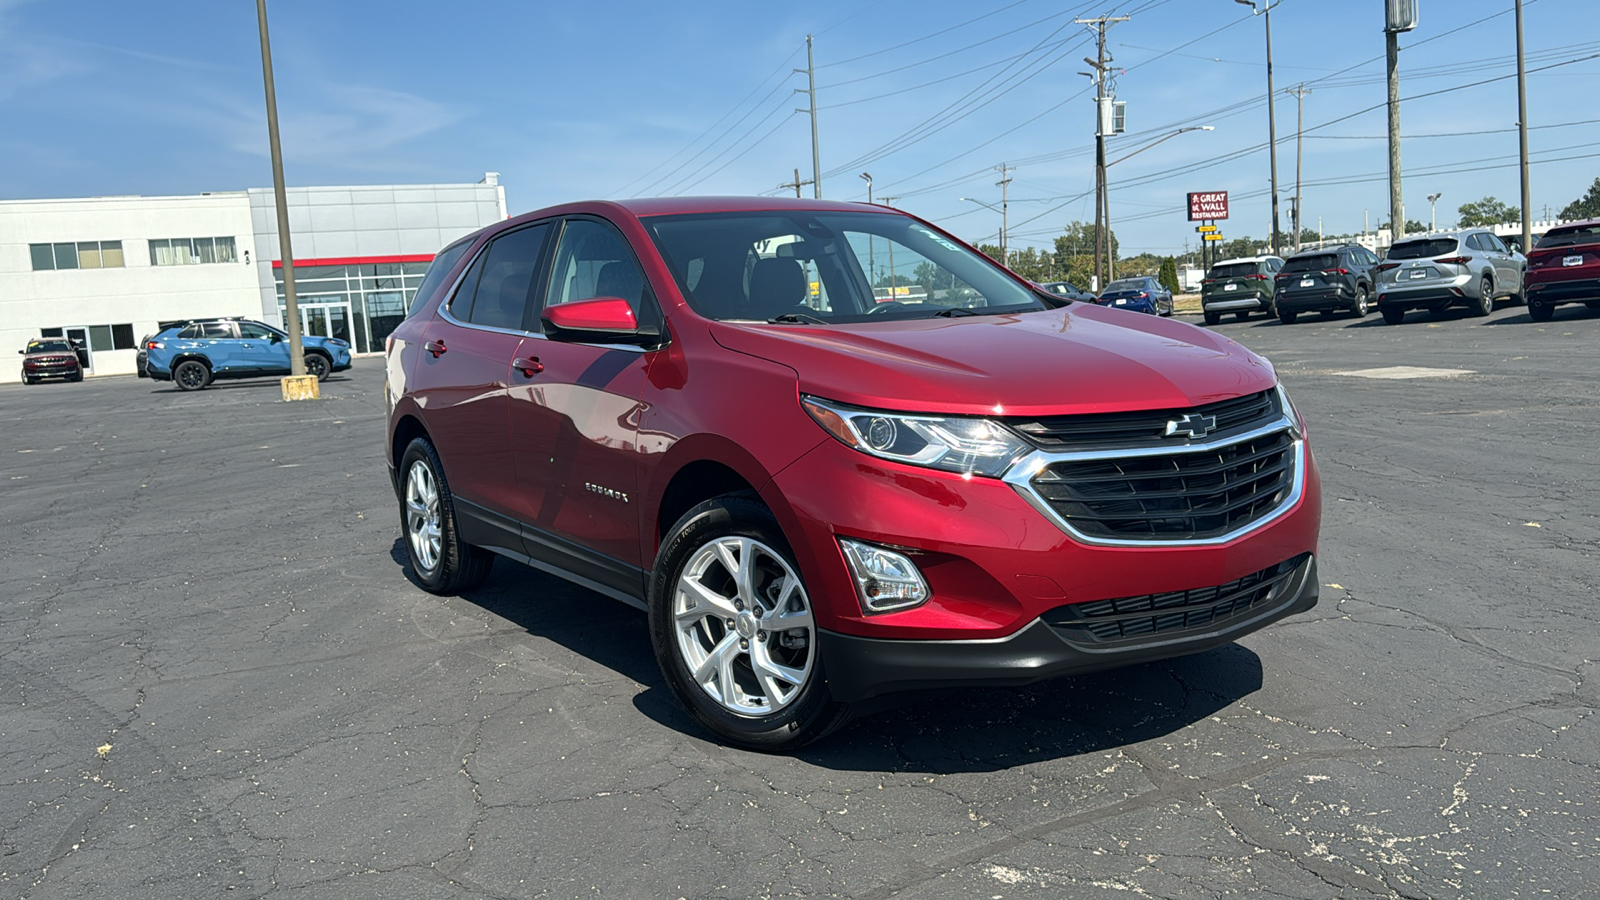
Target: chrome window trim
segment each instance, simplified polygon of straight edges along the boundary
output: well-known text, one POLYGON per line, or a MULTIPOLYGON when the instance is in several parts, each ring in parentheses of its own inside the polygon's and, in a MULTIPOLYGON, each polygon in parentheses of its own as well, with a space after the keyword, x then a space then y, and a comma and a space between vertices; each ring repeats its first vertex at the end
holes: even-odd
POLYGON ((1169 447, 1156 446, 1114 451, 1105 450, 1054 452, 1038 450, 1019 460, 1001 479, 1008 484, 1026 501, 1066 534, 1079 542, 1097 546, 1143 548, 1199 547, 1226 544, 1276 521, 1297 506, 1304 493, 1307 464, 1305 437, 1295 436, 1296 426, 1288 414, 1275 421, 1242 434, 1200 444, 1169 447), (1047 466, 1060 462, 1126 459, 1132 457, 1168 456, 1210 452, 1284 431, 1293 435, 1294 471, 1292 487, 1284 501, 1264 516, 1226 534, 1204 539, 1148 540, 1100 538, 1088 535, 1076 529, 1051 506, 1032 486, 1032 479, 1047 466))

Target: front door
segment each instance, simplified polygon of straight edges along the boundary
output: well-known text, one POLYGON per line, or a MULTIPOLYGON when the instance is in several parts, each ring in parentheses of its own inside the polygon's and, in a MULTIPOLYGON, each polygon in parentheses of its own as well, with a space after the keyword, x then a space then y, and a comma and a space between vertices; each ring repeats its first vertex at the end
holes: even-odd
POLYGON ((84 327, 66 327, 63 334, 75 347, 81 368, 86 374, 92 370, 92 354, 88 329, 84 327))

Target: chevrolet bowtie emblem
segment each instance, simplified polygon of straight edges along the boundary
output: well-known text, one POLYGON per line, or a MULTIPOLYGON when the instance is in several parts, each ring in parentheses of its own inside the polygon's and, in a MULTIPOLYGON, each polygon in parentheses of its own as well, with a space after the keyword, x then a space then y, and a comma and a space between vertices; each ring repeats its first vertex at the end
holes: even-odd
POLYGON ((1168 421, 1165 433, 1165 437, 1186 436, 1191 439, 1201 438, 1207 435, 1217 427, 1217 419, 1213 416, 1194 414, 1185 414, 1180 418, 1168 421))

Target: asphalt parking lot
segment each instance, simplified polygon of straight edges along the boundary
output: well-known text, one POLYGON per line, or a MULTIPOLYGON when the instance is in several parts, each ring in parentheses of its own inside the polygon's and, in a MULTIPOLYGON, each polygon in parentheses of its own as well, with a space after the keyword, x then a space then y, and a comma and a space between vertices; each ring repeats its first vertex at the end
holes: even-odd
POLYGON ((461 598, 434 598, 407 581, 394 502, 382 462, 382 362, 368 358, 322 385, 322 402, 283 404, 276 380, 224 383, 191 395, 131 376, 0 390, 0 895, 31 898, 292 897, 296 898, 747 897, 1000 898, 1111 896, 1455 897, 1592 896, 1600 879, 1600 749, 1595 720, 1600 634, 1600 315, 1565 306, 1545 325, 1510 307, 1487 319, 1414 314, 1396 328, 1378 318, 1226 321, 1217 328, 1272 359, 1309 422, 1325 490, 1319 608, 1227 647, 1183 659, 1016 689, 949 692, 907 700, 789 758, 731 750, 712 742, 676 707, 653 665, 642 613, 504 561, 484 588, 461 598))

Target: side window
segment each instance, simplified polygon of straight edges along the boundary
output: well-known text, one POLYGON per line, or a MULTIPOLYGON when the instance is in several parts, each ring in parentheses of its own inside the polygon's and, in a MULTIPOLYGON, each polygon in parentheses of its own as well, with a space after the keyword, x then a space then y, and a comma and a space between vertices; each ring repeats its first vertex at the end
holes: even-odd
POLYGON ((495 238, 473 266, 478 278, 468 280, 472 285, 471 303, 463 317, 459 307, 467 293, 467 284, 463 283, 462 292, 452 304, 452 311, 469 322, 488 327, 518 330, 523 328, 524 316, 530 302, 535 270, 550 227, 548 223, 540 223, 510 232, 495 238))
POLYGON ((1470 234, 1465 241, 1467 248, 1482 251, 1487 249, 1483 244, 1480 234, 1470 234))
POLYGON ((232 339, 234 335, 232 323, 222 322, 202 323, 201 328, 201 339, 232 339))
POLYGON ((241 338, 249 340, 271 340, 275 332, 263 325, 245 322, 240 322, 238 326, 241 338))
POLYGON ((446 248, 436 255, 416 291, 406 313, 408 317, 413 315, 439 291, 443 289, 446 277, 471 244, 469 239, 446 248))
POLYGON ((616 297, 627 300, 642 324, 650 316, 653 305, 646 280, 626 240, 610 225, 587 219, 573 219, 565 223, 555 254, 545 306, 549 306, 598 297, 616 297))
POLYGON ((197 339, 201 337, 202 331, 202 326, 198 324, 191 324, 180 331, 178 337, 182 339, 197 339))

